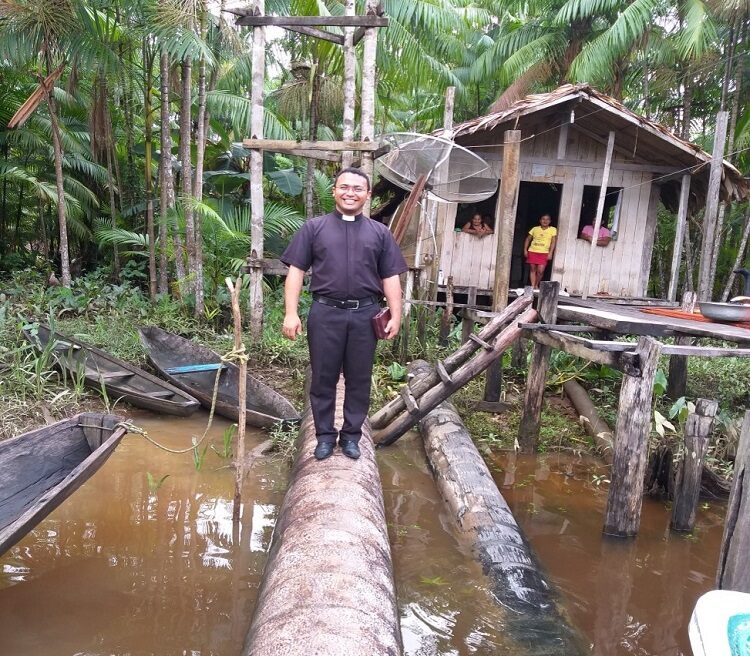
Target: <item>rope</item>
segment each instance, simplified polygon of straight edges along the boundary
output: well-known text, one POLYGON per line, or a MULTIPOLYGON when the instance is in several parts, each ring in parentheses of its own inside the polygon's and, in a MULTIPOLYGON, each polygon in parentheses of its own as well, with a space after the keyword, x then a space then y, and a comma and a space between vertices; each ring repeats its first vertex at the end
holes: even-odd
MULTIPOLYGON (((178 454, 183 454, 194 450, 203 443, 211 428, 215 412, 216 403, 218 392, 219 381, 222 370, 220 367, 216 373, 213 390, 211 406, 207 425, 201 437, 196 441, 193 436, 193 442, 191 447, 184 449, 172 449, 161 444, 156 441, 148 435, 147 431, 127 421, 120 422, 114 427, 123 427, 130 433, 136 434, 140 435, 153 445, 169 453, 178 454)), ((221 361, 231 363, 241 362, 248 363, 249 357, 243 344, 239 348, 234 349, 220 357, 221 361)))

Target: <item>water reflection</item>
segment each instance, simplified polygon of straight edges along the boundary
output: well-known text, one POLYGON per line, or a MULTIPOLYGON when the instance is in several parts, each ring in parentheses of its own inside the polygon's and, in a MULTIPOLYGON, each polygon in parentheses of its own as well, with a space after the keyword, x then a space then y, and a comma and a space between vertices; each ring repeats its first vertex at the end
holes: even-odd
POLYGON ((692 535, 675 534, 669 530, 670 509, 664 504, 645 498, 640 533, 634 541, 605 538, 601 533, 608 486, 602 481, 607 471, 592 460, 578 460, 566 455, 543 455, 536 458, 520 456, 497 457, 493 474, 511 508, 550 577, 567 601, 570 617, 590 639, 593 653, 611 656, 627 654, 685 656, 691 654, 687 633, 689 618, 697 598, 712 587, 721 541, 725 504, 713 502, 699 509, 696 529, 692 535), (507 470, 513 470, 515 483, 507 487, 507 470))
MULTIPOLYGON (((72 497, 3 558, 0 597, 0 653, 17 655, 106 654, 239 654, 253 605, 278 505, 286 482, 286 466, 268 462, 249 472, 243 495, 242 525, 232 525, 233 470, 209 449, 202 471, 195 472, 191 454, 172 455, 148 445, 138 436, 128 436, 104 467, 72 497), (147 470, 156 481, 169 474, 158 491, 148 489, 147 470)), ((191 435, 202 433, 206 416, 166 421, 144 416, 135 419, 155 438, 173 449, 189 445, 191 435)), ((210 436, 218 446, 226 423, 216 420, 210 436)), ((248 435, 248 445, 258 444, 264 434, 248 435)))

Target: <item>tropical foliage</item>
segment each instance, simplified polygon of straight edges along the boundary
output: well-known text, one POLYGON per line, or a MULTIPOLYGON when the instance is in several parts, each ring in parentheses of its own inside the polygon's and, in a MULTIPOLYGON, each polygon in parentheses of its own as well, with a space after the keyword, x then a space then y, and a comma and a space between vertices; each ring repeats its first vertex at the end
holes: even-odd
MULTIPOLYGON (((87 0, 0 0, 0 271, 34 267, 57 274, 66 288, 81 272, 105 265, 118 277, 130 261, 129 271, 139 270, 151 295, 174 293, 195 304, 197 314, 217 299, 224 275, 241 267, 249 245, 250 217, 248 152, 240 145, 249 125, 251 72, 250 30, 236 27, 225 6, 198 0, 140 0, 130 3, 87 0)), ((456 86, 456 121, 505 106, 527 93, 549 90, 563 82, 587 82, 710 149, 716 111, 730 111, 729 157, 743 170, 750 168, 750 82, 747 76, 750 4, 743 0, 383 0, 390 27, 379 30, 376 130, 430 131, 442 124, 444 87, 456 86)), ((270 32, 266 61, 265 137, 285 139, 341 138, 343 60, 340 46, 293 32, 270 32)), ((264 163, 266 254, 276 255, 304 217, 329 208, 332 164, 266 153, 264 163)), ((724 281, 746 246, 747 211, 741 207, 727 211, 716 276, 724 281)), ((266 0, 266 13, 281 15, 343 15, 345 0, 266 0)), ((658 239, 669 241, 671 217, 663 216, 658 239)), ((699 217, 693 218, 692 243, 700 239, 699 217)), ((665 266, 658 243, 654 269, 665 266)), ((357 0, 356 12, 365 13, 365 0, 357 0)))

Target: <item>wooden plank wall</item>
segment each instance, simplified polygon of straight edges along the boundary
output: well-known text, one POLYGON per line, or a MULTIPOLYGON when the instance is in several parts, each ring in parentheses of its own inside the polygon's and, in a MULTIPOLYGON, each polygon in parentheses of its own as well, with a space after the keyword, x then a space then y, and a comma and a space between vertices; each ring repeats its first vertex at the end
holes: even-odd
MULTIPOLYGON (((580 161, 580 166, 551 163, 557 156, 559 130, 544 131, 540 125, 539 135, 522 142, 520 175, 522 181, 563 184, 560 211, 557 218, 558 244, 552 267, 552 279, 560 281, 562 288, 573 294, 584 292, 585 264, 590 242, 578 239, 578 227, 584 185, 601 185, 605 146, 571 127, 569 131, 565 159, 580 161)), ((644 294, 648 278, 658 199, 658 186, 652 191, 652 172, 619 168, 616 164, 628 161, 621 153, 615 153, 608 186, 623 188, 617 239, 605 247, 598 247, 593 258, 589 293, 636 297, 644 294)), ((453 231, 457 207, 455 203, 441 206, 438 224, 443 236, 443 245, 441 258, 442 284, 452 275, 456 286, 476 286, 480 289, 491 289, 494 276, 494 261, 495 237, 481 239, 453 231)), ((502 166, 501 149, 491 152, 481 151, 498 176, 502 166)))

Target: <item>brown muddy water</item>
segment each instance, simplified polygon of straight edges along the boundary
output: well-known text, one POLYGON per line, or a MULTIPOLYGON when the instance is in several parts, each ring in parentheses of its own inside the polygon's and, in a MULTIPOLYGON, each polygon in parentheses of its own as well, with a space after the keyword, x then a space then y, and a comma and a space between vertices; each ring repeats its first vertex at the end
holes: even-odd
MULTIPOLYGON (((268 457, 257 462, 247 475, 241 526, 231 525, 233 473, 213 450, 208 450, 202 470, 196 472, 191 455, 169 455, 131 434, 98 473, 0 560, 0 656, 145 655, 238 656, 251 614, 276 514, 288 479, 287 466, 268 457), (146 471, 156 480, 168 475, 157 492, 149 489, 146 471)), ((724 508, 716 503, 700 509, 696 533, 686 538, 668 532, 669 513, 663 504, 646 502, 640 537, 630 542, 603 541, 600 532, 607 487, 596 464, 564 455, 543 455, 536 458, 497 457, 491 464, 494 476, 562 599, 568 614, 584 634, 594 654, 689 655, 686 627, 695 599, 712 586, 721 537, 724 508)), ((418 437, 412 434, 378 454, 393 552, 405 650, 407 656, 517 654, 504 631, 502 609, 497 608, 481 572, 455 534, 452 519, 434 487, 418 437)), ((132 418, 159 441, 173 448, 189 446, 191 436, 202 434, 207 416, 202 413, 190 419, 162 418, 140 413, 132 418)), ((217 418, 210 436, 212 446, 221 451, 221 433, 229 424, 217 418)), ((266 438, 260 431, 248 434, 249 449, 266 438)))

